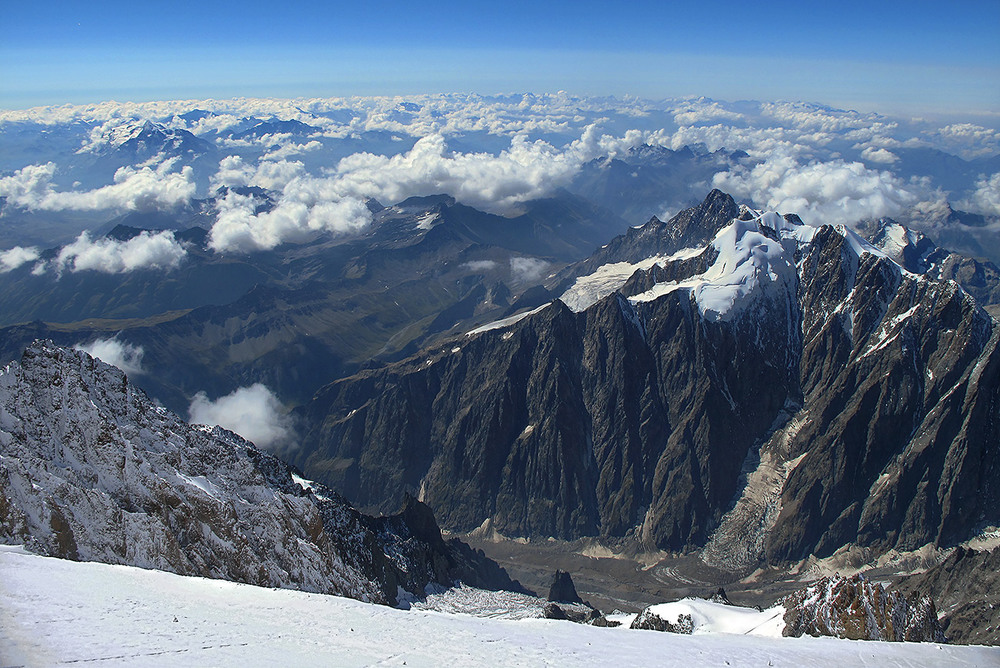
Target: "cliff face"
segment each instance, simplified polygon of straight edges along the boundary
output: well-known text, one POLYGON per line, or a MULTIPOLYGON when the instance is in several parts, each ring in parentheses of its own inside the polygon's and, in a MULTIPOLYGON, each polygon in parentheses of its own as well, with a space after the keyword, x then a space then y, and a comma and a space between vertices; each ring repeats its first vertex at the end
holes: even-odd
POLYGON ((848 229, 806 227, 795 217, 738 209, 729 197, 714 192, 705 203, 667 223, 654 222, 615 241, 563 281, 563 301, 481 328, 452 343, 400 363, 365 371, 325 387, 307 408, 306 418, 313 426, 295 462, 361 504, 385 508, 399 502, 385 490, 410 489, 433 508, 447 529, 466 532, 485 524, 505 535, 568 538, 590 535, 635 540, 648 547, 676 549, 709 545, 708 561, 732 569, 832 552, 852 541, 881 550, 960 540, 982 521, 997 519, 1000 359, 996 324, 958 285, 910 273, 848 229))
MULTIPOLYGON (((472 581, 483 558, 467 549, 463 552, 443 543, 432 516, 418 529, 411 526, 412 508, 400 516, 390 530, 374 531, 371 522, 330 489, 299 477, 292 468, 232 433, 215 427, 193 427, 151 402, 121 371, 81 353, 38 341, 0 373, 0 541, 23 544, 42 554, 72 559, 132 565, 259 585, 338 594, 382 603, 394 603, 399 585, 419 595, 431 580, 449 585, 462 574, 472 581)), ((513 584, 495 569, 484 585, 513 584)))

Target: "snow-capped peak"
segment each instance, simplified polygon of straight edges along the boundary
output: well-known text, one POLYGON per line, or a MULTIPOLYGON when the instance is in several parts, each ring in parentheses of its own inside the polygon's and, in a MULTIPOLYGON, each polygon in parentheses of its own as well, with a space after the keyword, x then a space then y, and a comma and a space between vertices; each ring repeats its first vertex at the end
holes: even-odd
POLYGON ((780 290, 794 290, 796 271, 790 252, 786 251, 783 239, 801 242, 806 235, 811 239, 812 230, 803 230, 805 226, 789 222, 778 213, 769 211, 744 220, 738 218, 718 232, 711 245, 716 251, 716 259, 707 271, 683 280, 657 284, 645 292, 630 298, 633 303, 651 301, 671 292, 683 289, 691 291, 703 315, 710 320, 727 319, 751 294, 774 287, 780 290))

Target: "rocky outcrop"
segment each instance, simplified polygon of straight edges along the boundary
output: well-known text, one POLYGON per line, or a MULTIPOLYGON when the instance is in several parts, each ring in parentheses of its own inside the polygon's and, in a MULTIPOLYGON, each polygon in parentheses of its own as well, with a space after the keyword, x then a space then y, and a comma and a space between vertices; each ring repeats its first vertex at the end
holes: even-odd
POLYGON ((548 593, 547 600, 553 602, 576 603, 582 603, 574 584, 571 575, 567 572, 561 570, 557 570, 554 575, 548 593))
POLYGON ((646 608, 637 615, 630 627, 631 629, 648 630, 684 634, 692 634, 694 627, 692 616, 688 614, 681 614, 676 621, 672 623, 658 615, 649 608, 646 608))
POLYGON ((926 595, 931 597, 938 603, 942 627, 949 642, 967 644, 1000 645, 1000 547, 989 551, 957 547, 944 562, 922 573, 903 578, 894 588, 907 596, 926 595))
POLYGON ((411 501, 399 515, 378 520, 364 516, 328 487, 301 478, 294 469, 234 434, 216 427, 193 427, 153 403, 119 370, 81 353, 38 341, 27 349, 20 360, 0 371, 0 542, 21 543, 41 554, 71 559, 130 565, 257 585, 338 594, 381 603, 395 603, 399 586, 419 596, 430 581, 449 586, 458 578, 477 586, 514 586, 500 568, 466 546, 444 543, 428 507, 411 501))
POLYGON ((785 608, 783 636, 799 637, 803 635, 828 636, 858 640, 905 641, 914 642, 944 642, 945 638, 937 619, 936 607, 929 597, 913 594, 908 597, 896 592, 886 590, 881 584, 873 583, 859 575, 849 578, 837 577, 825 578, 786 598, 783 602, 785 608))
POLYGON ((1000 488, 1000 425, 994 418, 1000 405, 1000 353, 996 323, 958 285, 903 273, 893 261, 872 252, 856 253, 849 236, 829 227, 820 229, 800 264, 803 344, 800 365, 803 408, 764 448, 794 463, 782 488, 778 513, 766 542, 769 560, 799 559, 811 553, 826 556, 852 541, 882 553, 891 548, 910 550, 930 542, 943 546, 967 538, 977 523, 996 515, 1000 488))

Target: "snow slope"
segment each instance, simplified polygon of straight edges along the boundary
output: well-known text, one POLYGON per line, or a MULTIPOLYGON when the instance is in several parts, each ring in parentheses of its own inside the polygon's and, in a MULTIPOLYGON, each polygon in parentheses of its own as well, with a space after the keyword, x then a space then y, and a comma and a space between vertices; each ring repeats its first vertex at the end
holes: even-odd
POLYGON ((712 633, 690 636, 624 629, 600 628, 542 619, 502 620, 389 608, 333 596, 264 588, 113 565, 74 562, 26 554, 20 547, 0 547, 0 664, 51 665, 71 662, 92 665, 197 666, 356 666, 381 665, 434 666, 718 665, 743 666, 908 666, 1000 666, 1000 650, 994 648, 924 644, 843 641, 827 638, 786 639, 712 633))
POLYGON ((634 303, 653 300, 679 289, 691 290, 702 314, 710 320, 729 319, 754 293, 779 290, 793 294, 797 275, 791 252, 787 251, 781 240, 788 239, 792 248, 811 239, 816 229, 788 222, 775 212, 754 212, 749 220, 734 219, 729 225, 718 232, 712 244, 718 253, 717 259, 706 272, 683 281, 658 284, 646 292, 629 298, 634 303))

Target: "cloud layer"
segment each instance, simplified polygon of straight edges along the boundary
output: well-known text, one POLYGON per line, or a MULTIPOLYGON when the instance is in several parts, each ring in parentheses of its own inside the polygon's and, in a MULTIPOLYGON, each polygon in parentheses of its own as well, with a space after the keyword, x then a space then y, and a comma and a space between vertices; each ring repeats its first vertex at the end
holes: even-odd
MULTIPOLYGON (((901 215, 915 204, 951 201, 988 216, 999 216, 995 162, 968 163, 963 185, 953 178, 945 189, 920 161, 939 150, 972 162, 1000 154, 1000 119, 991 127, 957 118, 944 122, 881 115, 795 102, 727 102, 702 98, 660 100, 589 98, 561 94, 496 96, 460 95, 273 100, 248 99, 98 104, 0 112, 0 129, 63 125, 79 129, 79 142, 71 151, 86 158, 87 148, 145 120, 188 131, 215 144, 221 158, 210 174, 196 173, 181 158, 158 156, 143 164, 120 167, 111 183, 89 190, 65 187, 66 172, 58 154, 0 175, 0 194, 10 206, 41 211, 133 211, 177 207, 220 186, 259 186, 273 193, 274 208, 259 212, 255 201, 231 191, 217 202, 210 244, 218 252, 248 252, 306 240, 320 233, 352 234, 371 222, 365 200, 372 197, 390 205, 412 195, 447 193, 468 205, 499 214, 513 213, 524 201, 545 196, 570 183, 583 164, 596 157, 615 156, 644 142, 677 150, 746 152, 738 161, 719 160, 717 173, 709 180, 691 185, 691 199, 714 185, 763 207, 775 207, 826 222, 845 222, 885 215, 901 215), (298 121, 274 126, 274 131, 250 131, 263 120, 298 121)), ((128 262, 75 260, 108 253, 103 248, 87 254, 82 247, 69 266, 125 272, 128 262)), ((0 255, 0 273, 29 261, 32 248, 0 255)), ((163 245, 146 266, 174 266, 172 251, 163 245)))
POLYGON ((228 395, 212 400, 203 392, 196 394, 189 407, 190 419, 192 423, 218 425, 237 433, 264 449, 272 448, 287 444, 292 435, 291 422, 278 398, 263 384, 257 383, 251 386, 240 388, 228 395))

